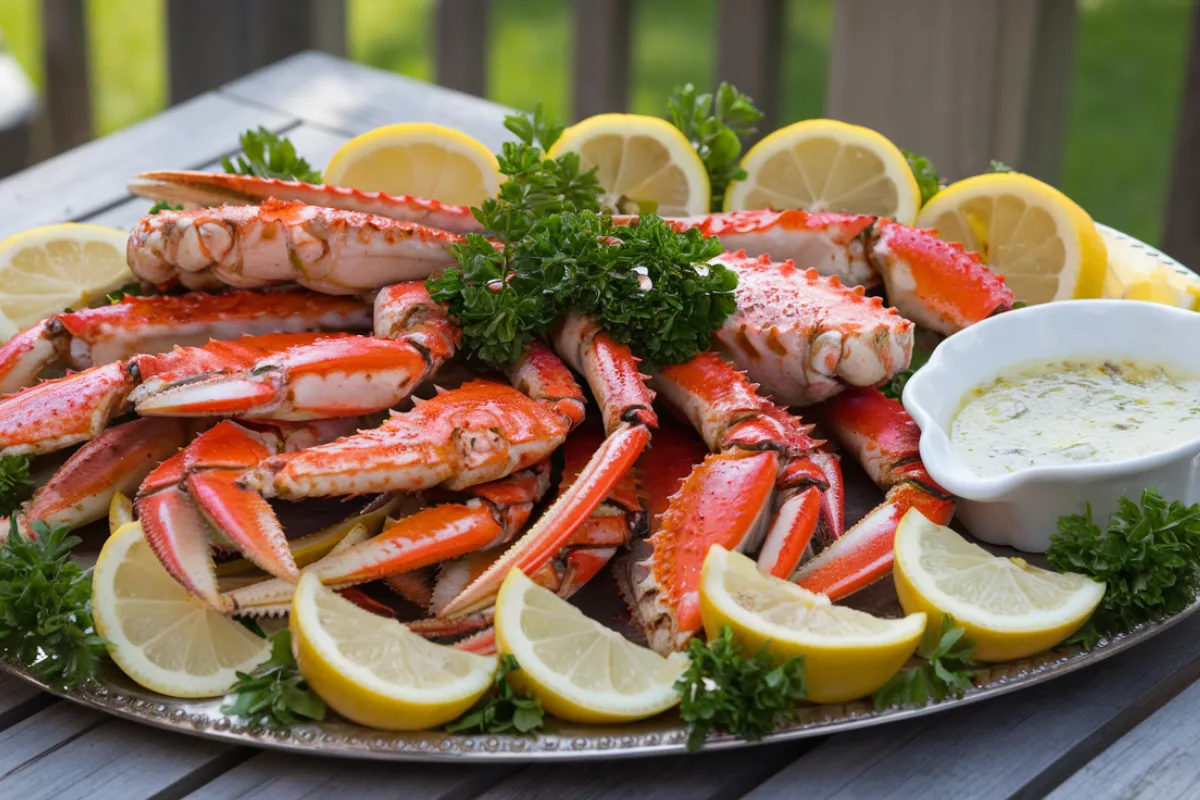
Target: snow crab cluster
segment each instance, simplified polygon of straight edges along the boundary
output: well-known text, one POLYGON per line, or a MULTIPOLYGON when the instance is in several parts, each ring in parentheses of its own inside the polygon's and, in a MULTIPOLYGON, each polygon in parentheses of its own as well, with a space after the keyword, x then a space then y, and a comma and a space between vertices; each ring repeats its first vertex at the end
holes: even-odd
POLYGON ((102 517, 115 491, 132 494, 150 546, 172 577, 225 614, 275 614, 286 610, 301 568, 340 590, 381 580, 428 612, 411 627, 431 637, 461 637, 462 648, 490 650, 490 611, 502 579, 513 567, 567 597, 614 560, 622 591, 652 647, 661 652, 681 648, 700 627, 697 597, 700 567, 711 544, 755 553, 761 570, 839 599, 890 572, 894 526, 909 507, 942 524, 953 514, 953 499, 930 479, 919 460, 917 430, 900 405, 873 389, 908 366, 916 324, 947 334, 1012 306, 1012 293, 971 252, 883 218, 793 211, 734 212, 671 221, 719 237, 728 251, 720 259, 738 275, 737 310, 714 335, 716 350, 644 375, 635 356, 586 317, 567 316, 549 342, 532 345, 502 374, 456 378, 446 369, 461 344, 456 322, 427 294, 423 279, 455 263, 449 247, 478 226, 468 210, 425 200, 243 176, 160 171, 135 178, 135 193, 201 207, 146 216, 129 236, 128 262, 143 283, 188 290, 55 315, 8 341, 0 356, 0 454, 43 454, 81 445, 18 515, 75 528, 102 517), (302 564, 270 501, 362 495, 403 496, 405 513, 374 535, 349 537, 302 564), (839 459, 796 409, 822 425, 886 492, 882 504, 846 530, 839 459), (262 572, 259 580, 224 586, 211 549, 239 552, 262 572), (892 309, 863 288, 882 282, 892 309), (694 430, 662 420, 657 410, 667 410, 694 430), (38 380, 54 368, 69 370, 65 377, 38 380))

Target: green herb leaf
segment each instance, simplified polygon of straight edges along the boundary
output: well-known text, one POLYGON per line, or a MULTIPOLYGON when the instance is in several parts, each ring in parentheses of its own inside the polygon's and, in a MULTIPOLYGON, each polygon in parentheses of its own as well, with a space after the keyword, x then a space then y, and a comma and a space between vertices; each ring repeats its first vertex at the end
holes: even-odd
POLYGON ((989 173, 1017 172, 1014 168, 1010 167, 1003 162, 998 160, 993 159, 989 161, 989 173))
POLYGON ((290 632, 286 628, 270 636, 271 656, 249 674, 237 672, 238 681, 226 696, 226 703, 221 706, 222 713, 244 718, 253 723, 276 726, 291 726, 305 719, 319 721, 324 719, 327 707, 317 694, 310 688, 298 669, 292 653, 290 632))
POLYGON ((126 297, 140 297, 145 295, 145 291, 139 282, 131 282, 114 291, 107 294, 106 298, 110 304, 118 303, 126 297))
POLYGON ((32 457, 28 455, 8 455, 0 458, 0 516, 11 516, 33 493, 34 487, 29 475, 32 457))
POLYGON ((755 124, 763 115, 750 98, 728 83, 722 82, 715 95, 697 92, 693 84, 688 83, 676 88, 668 101, 669 119, 689 140, 704 164, 709 176, 711 187, 710 208, 721 209, 728 184, 745 178, 746 174, 738 164, 742 149, 742 139, 755 133, 755 124))
POLYGON ((60 688, 70 688, 94 679, 107 656, 105 642, 96 632, 91 612, 91 576, 70 558, 70 549, 81 540, 69 535, 65 525, 51 529, 41 521, 32 522, 33 539, 22 536, 14 516, 11 521, 7 540, 0 548, 0 654, 29 670, 51 685, 60 688))
POLYGON ((776 666, 767 654, 765 646, 752 656, 743 656, 740 644, 734 642, 732 629, 725 625, 718 637, 705 643, 694 637, 687 651, 691 664, 673 687, 681 695, 680 716, 691 728, 688 741, 688 749, 694 751, 702 747, 710 730, 722 730, 749 740, 758 740, 778 726, 795 720, 798 703, 807 697, 803 659, 790 659, 776 666))
POLYGON ((458 719, 445 726, 447 733, 505 733, 515 731, 521 734, 531 733, 540 729, 544 722, 544 712, 539 701, 515 691, 507 679, 508 675, 520 669, 518 662, 512 654, 501 654, 499 661, 499 667, 495 675, 492 690, 458 719))
POLYGON ((1089 505, 1084 515, 1061 516, 1046 555, 1051 568, 1086 575, 1105 584, 1105 594, 1090 621, 1090 629, 1081 632, 1078 642, 1094 645, 1099 637, 1126 632, 1138 625, 1180 612, 1193 601, 1200 586, 1200 504, 1187 506, 1177 501, 1167 502, 1156 489, 1146 488, 1138 503, 1123 497, 1103 528, 1093 522, 1089 505))
POLYGON ((905 386, 914 374, 928 362, 941 337, 928 331, 918 330, 914 336, 914 344, 909 367, 895 376, 886 384, 880 388, 881 393, 890 398, 900 400, 905 386))
POLYGON ((940 176, 929 159, 904 149, 902 152, 920 188, 922 206, 942 189, 940 176))
POLYGON ((147 213, 149 215, 154 215, 166 210, 183 210, 183 205, 174 205, 164 201, 158 201, 153 204, 147 213))
POLYGON ((248 130, 242 133, 239 139, 243 152, 233 160, 223 157, 220 162, 227 173, 249 175, 266 178, 274 178, 318 184, 322 183, 322 176, 304 159, 298 155, 293 144, 285 137, 281 137, 260 126, 257 130, 248 130))
POLYGON ((973 687, 973 679, 978 670, 972 658, 974 644, 965 638, 965 629, 957 626, 951 615, 943 615, 940 637, 932 648, 927 641, 923 642, 917 653, 926 663, 903 669, 873 695, 876 711, 892 707, 921 707, 932 701, 940 701, 948 697, 958 697, 973 687))

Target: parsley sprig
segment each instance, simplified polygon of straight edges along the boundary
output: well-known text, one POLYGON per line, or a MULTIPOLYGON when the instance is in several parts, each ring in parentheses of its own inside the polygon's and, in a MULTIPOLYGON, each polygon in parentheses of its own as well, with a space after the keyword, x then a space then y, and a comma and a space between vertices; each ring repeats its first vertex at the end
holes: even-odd
POLYGON ((243 153, 232 160, 226 157, 221 158, 221 165, 227 173, 300 181, 318 184, 322 182, 321 173, 313 168, 306 160, 298 155, 292 142, 285 137, 279 136, 260 126, 257 130, 251 129, 243 132, 239 138, 243 153))
POLYGON ((932 701, 940 701, 948 697, 958 697, 973 687, 973 680, 977 667, 972 659, 974 644, 965 637, 965 629, 958 626, 950 615, 943 615, 941 633, 935 645, 925 640, 916 652, 926 662, 903 670, 892 678, 873 695, 876 711, 892 707, 921 707, 932 701))
POLYGON ((32 457, 28 455, 9 455, 0 458, 0 516, 7 516, 12 514, 32 495, 34 487, 29 475, 32 457))
POLYGON ((901 150, 919 186, 921 197, 921 206, 926 203, 942 189, 941 178, 930 159, 908 150, 901 150))
POLYGON ((748 740, 758 740, 778 726, 795 720, 798 703, 807 697, 803 659, 790 659, 777 666, 768 655, 765 646, 752 656, 744 657, 740 643, 734 642, 732 629, 725 626, 718 637, 705 643, 693 638, 687 651, 691 664, 675 684, 675 689, 681 695, 680 716, 691 727, 687 749, 694 751, 702 748, 709 731, 723 730, 748 740))
POLYGON ((183 210, 183 205, 179 204, 174 204, 164 201, 156 201, 151 207, 147 213, 147 215, 155 215, 166 210, 183 210))
POLYGON ((309 686, 299 671, 292 653, 290 632, 286 628, 273 634, 270 638, 271 656, 249 674, 237 672, 238 681, 227 695, 227 702, 221 706, 222 713, 247 719, 253 723, 286 727, 297 723, 304 719, 319 721, 325 719, 326 705, 309 686))
POLYGON ((755 124, 763 115, 750 98, 728 83, 722 82, 715 93, 698 93, 693 84, 688 83, 676 88, 668 103, 670 121, 679 129, 692 144, 708 172, 711 186, 711 209, 721 209, 728 184, 747 176, 738 164, 742 149, 742 138, 752 135, 756 131, 755 124))
POLYGON ((935 334, 927 331, 917 330, 915 338, 909 367, 897 374, 886 384, 879 388, 881 393, 890 398, 900 400, 904 388, 913 375, 928 362, 941 338, 935 334))
POLYGON ((1139 624, 1180 612, 1195 600, 1200 584, 1200 504, 1187 506, 1178 501, 1167 502, 1156 489, 1146 488, 1137 502, 1123 497, 1103 528, 1093 521, 1090 504, 1084 514, 1059 517, 1057 534, 1053 535, 1046 556, 1051 568, 1083 574, 1106 584, 1105 594, 1089 622, 1072 640, 1091 648, 1100 637, 1127 632, 1139 624))
POLYGON ((107 656, 105 642, 96 632, 91 612, 91 576, 70 558, 70 549, 81 540, 69 535, 65 525, 52 529, 40 520, 32 523, 33 537, 23 537, 13 517, 7 540, 0 548, 0 654, 32 672, 50 685, 64 689, 76 686, 95 678, 107 656))
POLYGON ((445 729, 447 733, 506 733, 514 731, 521 734, 529 734, 541 729, 544 723, 544 711, 539 700, 517 692, 506 679, 508 675, 521 669, 516 658, 510 654, 501 654, 492 689, 478 702, 460 718, 448 724, 445 729))

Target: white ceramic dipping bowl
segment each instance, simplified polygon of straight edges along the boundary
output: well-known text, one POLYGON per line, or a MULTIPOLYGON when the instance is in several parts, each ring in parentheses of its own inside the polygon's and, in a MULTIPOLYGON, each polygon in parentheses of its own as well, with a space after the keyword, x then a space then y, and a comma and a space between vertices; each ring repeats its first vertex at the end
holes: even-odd
POLYGON ((1035 467, 993 477, 979 477, 959 458, 947 434, 969 391, 1008 370, 1067 359, 1109 359, 1161 364, 1200 376, 1200 313, 1163 305, 1127 300, 1080 300, 1039 305, 998 315, 953 335, 940 344, 927 364, 912 377, 903 391, 903 404, 921 429, 920 454, 931 477, 960 500, 956 512, 969 531, 983 541, 1031 552, 1045 552, 1059 516, 1082 513, 1086 502, 1101 525, 1122 496, 1137 500, 1145 487, 1156 487, 1168 500, 1177 499, 1189 504, 1200 501, 1200 439, 1179 442, 1170 448, 1123 461, 1035 467))

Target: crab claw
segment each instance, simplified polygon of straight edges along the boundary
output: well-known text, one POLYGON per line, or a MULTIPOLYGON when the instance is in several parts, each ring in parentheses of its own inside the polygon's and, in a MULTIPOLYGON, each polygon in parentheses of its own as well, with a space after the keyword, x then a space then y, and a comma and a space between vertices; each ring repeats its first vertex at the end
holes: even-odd
POLYGON ((59 379, 46 381, 0 400, 0 455, 41 454, 52 452, 95 438, 122 409, 134 382, 122 364, 114 363, 75 373, 59 379))

